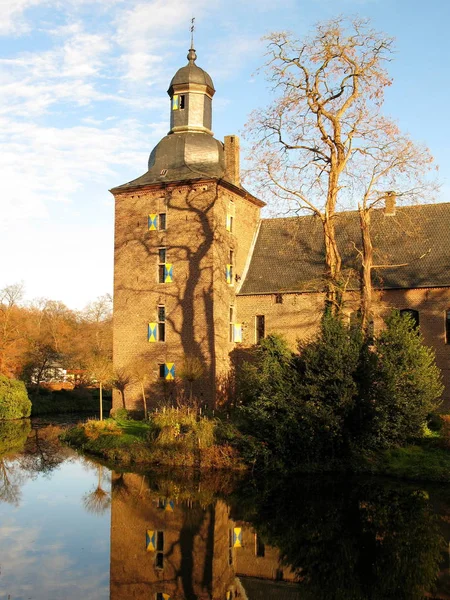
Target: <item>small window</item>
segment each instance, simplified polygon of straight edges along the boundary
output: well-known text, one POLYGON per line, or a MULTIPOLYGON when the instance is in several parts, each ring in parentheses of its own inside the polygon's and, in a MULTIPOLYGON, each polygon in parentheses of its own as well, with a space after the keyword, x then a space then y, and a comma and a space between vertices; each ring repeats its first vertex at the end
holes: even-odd
POLYGON ((179 96, 179 106, 180 110, 184 110, 185 108, 185 95, 183 94, 179 96))
POLYGON ((165 313, 165 306, 163 305, 159 305, 158 308, 158 341, 163 342, 165 341, 165 322, 166 318, 165 313))
POLYGON ((159 377, 164 379, 165 377, 165 364, 159 364, 159 377))
POLYGON ((164 549, 164 532, 162 531, 157 531, 156 540, 156 551, 158 551, 162 552, 164 549))
POLYGON ((399 311, 401 316, 405 316, 406 315, 410 317, 414 322, 415 329, 419 327, 419 313, 417 310, 411 309, 402 309, 399 311))
POLYGON ((155 556, 155 568, 158 569, 163 569, 164 567, 164 556, 163 552, 157 552, 155 556))
POLYGON ((229 530, 228 550, 228 561, 229 565, 232 565, 233 563, 233 532, 230 528, 229 530))
POLYGON ((256 315, 255 323, 256 327, 256 343, 259 344, 264 339, 265 335, 265 315, 256 315))
POLYGON ((450 344, 450 310, 446 310, 445 319, 445 330, 446 336, 445 341, 446 339, 446 344, 450 344))
POLYGON ((233 343, 234 335, 234 306, 230 306, 229 311, 229 341, 233 343))
POLYGON ((158 225, 158 229, 161 230, 166 230, 166 213, 161 213, 159 214, 158 225))
POLYGON ((283 298, 282 294, 275 294, 275 303, 278 304, 282 304, 283 302, 283 298))
POLYGON ((161 283, 165 283, 166 263, 166 248, 159 248, 158 253, 158 282, 161 283))
POLYGON ((255 534, 255 555, 258 557, 264 557, 265 555, 265 545, 257 534, 255 534))

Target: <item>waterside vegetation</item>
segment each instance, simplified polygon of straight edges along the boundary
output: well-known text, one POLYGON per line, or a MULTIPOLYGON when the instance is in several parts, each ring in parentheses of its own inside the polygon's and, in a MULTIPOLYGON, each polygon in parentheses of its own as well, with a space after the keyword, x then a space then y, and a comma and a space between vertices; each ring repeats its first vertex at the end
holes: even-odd
POLYGON ((131 420, 126 409, 115 410, 112 419, 103 422, 90 420, 67 432, 64 438, 69 444, 107 460, 125 464, 144 464, 204 468, 248 468, 261 472, 365 472, 436 481, 450 481, 450 425, 446 418, 436 415, 442 390, 440 374, 435 364, 433 351, 425 346, 413 320, 394 311, 387 319, 385 329, 369 340, 360 329, 325 311, 317 338, 299 345, 298 352, 292 352, 280 336, 269 336, 256 348, 251 361, 244 363, 236 375, 237 394, 234 406, 225 414, 211 417, 202 416, 188 400, 182 408, 164 407, 149 413, 145 421, 131 420))

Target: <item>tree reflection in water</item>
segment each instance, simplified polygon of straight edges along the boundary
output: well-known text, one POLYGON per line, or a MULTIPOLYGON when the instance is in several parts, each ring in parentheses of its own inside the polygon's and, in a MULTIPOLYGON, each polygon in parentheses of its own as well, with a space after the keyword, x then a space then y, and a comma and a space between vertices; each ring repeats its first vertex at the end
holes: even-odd
POLYGON ((103 466, 99 464, 95 464, 98 474, 96 488, 83 496, 83 504, 86 510, 94 514, 102 514, 109 508, 111 501, 111 495, 103 487, 103 466))
POLYGON ((282 563, 291 567, 297 575, 302 587, 302 599, 369 600, 385 600, 389 599, 422 600, 427 592, 433 589, 438 577, 442 554, 446 546, 439 527, 439 519, 429 502, 428 494, 418 486, 374 480, 367 481, 349 480, 344 484, 318 478, 276 481, 262 490, 249 486, 237 493, 234 498, 232 516, 250 522, 265 543, 278 547, 282 563))
POLYGON ((440 520, 434 511, 427 493, 418 486, 375 480, 350 479, 344 484, 333 479, 315 478, 273 481, 260 486, 251 481, 238 484, 232 493, 198 482, 198 487, 184 475, 184 480, 149 478, 124 473, 113 475, 111 600, 121 600, 132 594, 167 592, 172 599, 223 598, 231 587, 239 598, 238 576, 245 587, 269 599, 283 596, 305 600, 386 600, 390 599, 421 600, 433 589, 440 573, 440 566, 446 546, 440 528, 440 520), (156 551, 146 552, 143 541, 147 530, 164 532, 163 568, 155 559, 156 551), (229 536, 237 525, 243 531, 243 547, 230 549, 229 536), (170 513, 163 509, 169 499, 175 501, 170 513), (291 583, 275 582, 280 576, 289 578, 291 583))

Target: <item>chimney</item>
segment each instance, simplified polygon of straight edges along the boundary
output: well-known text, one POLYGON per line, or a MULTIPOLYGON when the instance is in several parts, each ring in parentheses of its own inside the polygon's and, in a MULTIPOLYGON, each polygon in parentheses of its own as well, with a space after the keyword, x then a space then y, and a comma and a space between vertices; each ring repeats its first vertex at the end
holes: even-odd
POLYGON ((396 212, 396 196, 395 192, 391 191, 390 190, 385 197, 385 203, 384 216, 395 216, 396 212))
POLYGON ((225 171, 224 179, 238 187, 240 187, 240 148, 239 137, 234 135, 224 136, 225 171))

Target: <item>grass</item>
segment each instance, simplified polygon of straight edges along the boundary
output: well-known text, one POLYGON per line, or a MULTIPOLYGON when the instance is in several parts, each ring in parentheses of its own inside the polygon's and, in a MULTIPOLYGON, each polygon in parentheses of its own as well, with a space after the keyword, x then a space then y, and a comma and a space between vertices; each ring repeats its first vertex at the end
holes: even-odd
POLYGON ((205 418, 198 419, 192 412, 170 409, 162 413, 154 413, 150 421, 139 421, 124 419, 98 421, 90 420, 67 431, 62 435, 62 440, 86 453, 100 457, 110 462, 126 465, 163 465, 175 467, 192 467, 210 469, 236 469, 241 470, 245 467, 235 448, 223 441, 215 438, 216 421, 205 418))
POLYGON ((356 471, 368 471, 372 473, 386 475, 402 479, 450 483, 450 454, 449 450, 440 446, 437 438, 427 438, 416 444, 388 450, 372 455, 364 457, 361 464, 357 467, 356 471))

